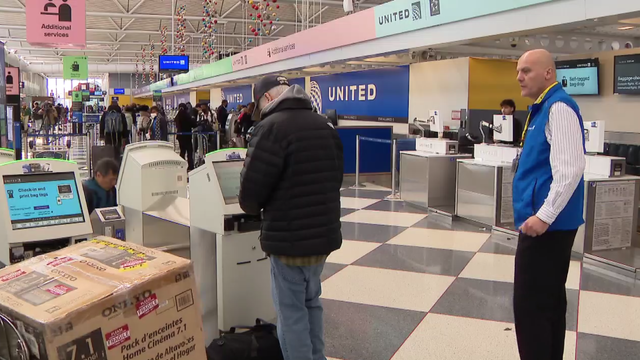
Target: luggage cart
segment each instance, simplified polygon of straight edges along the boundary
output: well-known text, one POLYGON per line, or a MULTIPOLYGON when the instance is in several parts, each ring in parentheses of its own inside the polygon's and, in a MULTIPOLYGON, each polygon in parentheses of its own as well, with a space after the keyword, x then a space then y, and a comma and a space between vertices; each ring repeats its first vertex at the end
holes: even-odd
POLYGON ((0 313, 0 360, 30 360, 30 355, 27 343, 24 337, 20 333, 17 327, 9 317, 2 313, 0 313))

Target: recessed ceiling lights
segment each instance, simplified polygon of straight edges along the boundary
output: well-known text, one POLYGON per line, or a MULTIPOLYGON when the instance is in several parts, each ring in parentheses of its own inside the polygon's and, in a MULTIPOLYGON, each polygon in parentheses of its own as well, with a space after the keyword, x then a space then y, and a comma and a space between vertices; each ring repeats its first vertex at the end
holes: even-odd
POLYGON ((629 30, 634 29, 634 26, 622 26, 617 29, 619 30, 629 30))

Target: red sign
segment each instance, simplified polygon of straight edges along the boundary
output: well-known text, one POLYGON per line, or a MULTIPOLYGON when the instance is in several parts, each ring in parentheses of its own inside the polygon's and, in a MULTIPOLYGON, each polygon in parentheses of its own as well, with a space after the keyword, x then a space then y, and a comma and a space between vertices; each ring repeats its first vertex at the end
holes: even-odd
POLYGON ((43 47, 86 48, 86 0, 27 0, 26 5, 27 33, 27 43, 43 47))
POLYGON ((159 308, 159 302, 156 294, 152 294, 151 296, 141 301, 136 304, 137 316, 141 319, 159 308))
POLYGON ((105 338, 108 350, 115 348, 131 340, 130 330, 127 323, 125 325, 113 331, 106 334, 105 338))
POLYGON ((47 263, 47 266, 53 267, 57 267, 64 264, 75 260, 74 258, 66 256, 67 257, 62 257, 55 259, 52 261, 47 263))
POLYGON ((20 95, 20 72, 19 68, 13 67, 5 67, 6 91, 6 95, 20 95))
POLYGON ((46 291, 56 296, 60 296, 65 294, 72 290, 74 290, 73 289, 61 284, 54 286, 46 289, 46 291))
POLYGON ((26 274, 26 272, 20 269, 15 271, 14 271, 5 275, 1 277, 0 278, 0 282, 6 282, 17 278, 26 274))

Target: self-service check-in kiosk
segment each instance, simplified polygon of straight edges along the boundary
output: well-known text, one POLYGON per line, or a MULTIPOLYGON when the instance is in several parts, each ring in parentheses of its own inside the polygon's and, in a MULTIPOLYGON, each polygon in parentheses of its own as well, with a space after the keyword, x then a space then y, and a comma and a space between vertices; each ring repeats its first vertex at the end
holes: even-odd
POLYGON ((125 218, 121 208, 116 206, 116 207, 103 208, 95 209, 90 215, 90 217, 95 236, 106 236, 125 241, 125 233, 126 229, 125 224, 125 218))
POLYGON ((187 197, 187 162, 174 152, 173 145, 167 142, 157 141, 148 141, 129 145, 125 149, 117 184, 118 203, 122 208, 126 218, 125 227, 125 235, 126 241, 152 248, 158 248, 182 257, 189 258, 189 201, 187 197))
POLYGON ((191 211, 191 251, 201 298, 205 335, 207 343, 216 338, 219 330, 227 330, 232 326, 254 323, 256 318, 271 319, 275 318, 275 311, 272 304, 271 295, 270 262, 260 246, 259 239, 259 219, 245 214, 241 209, 239 204, 240 174, 244 164, 246 149, 225 149, 208 154, 204 165, 190 172, 190 191, 199 196, 192 196, 190 201, 191 211))
POLYGON ((31 159, 5 163, 0 166, 0 173, 2 192, 6 195, 0 197, 0 261, 6 264, 13 264, 41 254, 56 250, 86 239, 93 233, 83 192, 81 186, 78 167, 75 162, 49 159, 31 159))

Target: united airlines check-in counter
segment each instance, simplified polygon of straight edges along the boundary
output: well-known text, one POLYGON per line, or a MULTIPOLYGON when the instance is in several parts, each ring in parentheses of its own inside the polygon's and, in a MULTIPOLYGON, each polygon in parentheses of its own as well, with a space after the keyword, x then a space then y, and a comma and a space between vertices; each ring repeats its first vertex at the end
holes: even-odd
POLYGON ((205 159, 205 164, 190 173, 190 192, 197 195, 190 198, 191 228, 191 253, 195 268, 196 279, 200 293, 206 342, 208 343, 218 335, 218 330, 228 329, 239 324, 253 324, 256 318, 273 319, 275 314, 271 299, 270 263, 266 255, 261 249, 259 240, 260 230, 260 218, 244 214, 239 204, 240 174, 244 164, 246 149, 225 149, 208 154, 205 159))
POLYGON ((19 262, 41 254, 60 249, 77 242, 86 240, 93 232, 83 192, 77 164, 73 162, 48 159, 31 159, 0 164, 0 172, 2 191, 5 195, 0 198, 0 261, 7 265, 19 262))
POLYGON ((129 145, 125 149, 117 184, 118 203, 122 208, 126 218, 125 233, 126 241, 152 248, 158 248, 186 258, 190 258, 189 245, 189 227, 190 223, 189 204, 187 197, 187 162, 174 152, 173 145, 169 143, 160 141, 148 141, 129 145))

